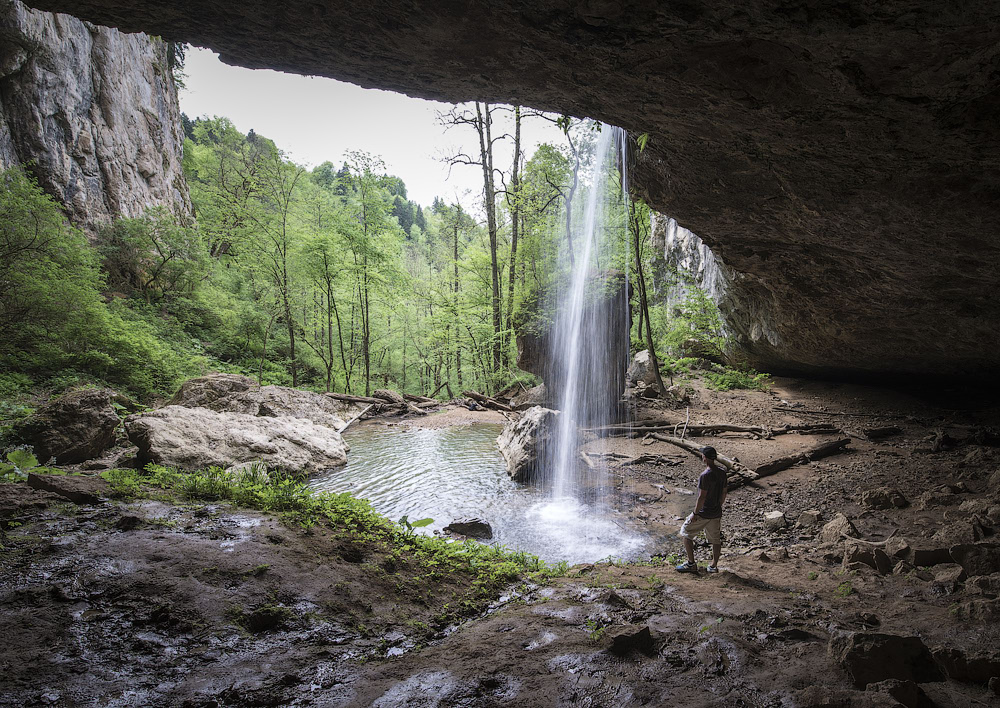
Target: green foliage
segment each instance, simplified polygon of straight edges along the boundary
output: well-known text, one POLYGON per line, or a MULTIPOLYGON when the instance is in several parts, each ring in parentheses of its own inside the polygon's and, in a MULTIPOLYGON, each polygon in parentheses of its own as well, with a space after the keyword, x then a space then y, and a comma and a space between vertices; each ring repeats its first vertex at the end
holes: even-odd
POLYGON ((834 595, 840 597, 848 597, 856 592, 850 580, 840 583, 834 592, 834 595))
POLYGON ((709 387, 715 390, 726 391, 737 389, 759 390, 766 391, 770 386, 770 379, 769 374, 756 372, 752 370, 742 370, 730 368, 726 368, 720 372, 706 372, 705 377, 709 387))
POLYGON ((31 471, 38 472, 48 469, 39 467, 39 462, 29 446, 12 448, 6 455, 6 463, 0 463, 0 481, 7 482, 14 482, 26 479, 31 471))

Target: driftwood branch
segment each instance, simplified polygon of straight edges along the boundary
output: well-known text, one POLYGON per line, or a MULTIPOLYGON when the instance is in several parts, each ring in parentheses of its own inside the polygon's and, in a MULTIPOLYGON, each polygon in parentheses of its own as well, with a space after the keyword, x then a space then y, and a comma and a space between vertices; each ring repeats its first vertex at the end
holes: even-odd
POLYGON ((473 391, 465 390, 467 391, 463 391, 463 395, 486 407, 505 412, 513 412, 513 409, 506 405, 496 400, 473 391))
POLYGON ((775 459, 754 469, 758 477, 768 476, 800 463, 818 459, 840 453, 851 441, 850 436, 831 441, 828 441, 806 451, 775 459))
POLYGON ((342 427, 338 429, 337 433, 342 433, 352 424, 359 419, 373 407, 375 403, 369 404, 356 415, 346 422, 342 427))
MULTIPOLYGON (((757 474, 740 463, 739 461, 728 458, 722 455, 717 455, 717 461, 729 471, 735 475, 735 478, 730 477, 730 484, 737 486, 745 481, 751 481, 757 479, 757 474)), ((654 433, 651 435, 655 439, 672 444, 696 455, 701 455, 701 446, 695 443, 675 437, 654 433)))
POLYGON ((335 393, 326 393, 325 395, 336 400, 355 403, 380 404, 384 404, 387 402, 384 399, 365 396, 361 396, 349 394, 335 393))

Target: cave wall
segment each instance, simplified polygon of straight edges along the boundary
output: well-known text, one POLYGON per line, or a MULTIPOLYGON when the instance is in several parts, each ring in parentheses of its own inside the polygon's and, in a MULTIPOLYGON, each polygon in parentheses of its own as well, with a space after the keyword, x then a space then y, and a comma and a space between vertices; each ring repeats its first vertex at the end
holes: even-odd
POLYGON ((650 138, 635 164, 632 184, 655 207, 698 235, 732 272, 730 324, 737 349, 748 362, 764 370, 855 377, 936 373, 1000 381, 1000 298, 995 296, 1000 262, 1000 6, 991 0, 950 3, 943 0, 749 0, 738 2, 623 0, 508 0, 420 3, 392 0, 361 8, 345 0, 174 0, 31 0, 42 9, 69 11, 96 22, 212 47, 229 63, 325 76, 439 100, 486 99, 599 118, 650 138))
POLYGON ((161 40, 142 34, 126 34, 65 15, 31 10, 17 0, 0 0, 0 167, 26 163, 45 190, 64 205, 71 220, 90 232, 116 215, 138 216, 150 205, 165 205, 178 215, 190 215, 191 206, 181 166, 183 139, 176 89, 167 64, 167 45, 161 40))

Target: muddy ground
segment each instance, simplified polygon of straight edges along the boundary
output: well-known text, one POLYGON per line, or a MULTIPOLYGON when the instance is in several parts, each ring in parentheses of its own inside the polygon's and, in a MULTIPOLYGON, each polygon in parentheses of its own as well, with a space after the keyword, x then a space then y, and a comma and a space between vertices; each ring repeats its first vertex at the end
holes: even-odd
MULTIPOLYGON (((7 526, 0 555, 0 705, 175 706, 930 706, 1000 705, 996 676, 1000 667, 1000 575, 969 574, 932 553, 966 543, 990 549, 1000 504, 996 487, 1000 457, 989 432, 1000 424, 1000 409, 988 399, 924 397, 877 389, 778 378, 771 392, 712 392, 695 385, 689 420, 764 425, 830 422, 852 438, 845 453, 794 467, 732 492, 723 518, 727 541, 719 574, 681 575, 659 557, 643 564, 586 564, 542 585, 518 584, 481 615, 455 623, 450 606, 468 588, 428 582, 412 569, 322 526, 306 531, 264 514, 215 505, 109 500, 100 480, 90 477, 60 478, 61 493, 34 490, 23 484, 0 484, 0 514, 7 526), (871 567, 841 538, 824 542, 822 527, 841 512, 851 519, 859 538, 894 543, 878 548, 904 556, 899 538, 926 554, 892 569, 871 567), (844 655, 838 647, 854 633, 920 637, 904 651, 892 640, 844 655), (862 494, 882 486, 899 490, 907 505, 862 504, 862 494), (787 527, 765 531, 763 513, 783 511, 787 527), (863 431, 892 425, 901 433, 873 442, 863 431), (819 511, 819 524, 804 524, 807 510, 819 511), (936 652, 929 664, 922 646, 936 652), (953 678, 937 674, 942 663, 953 678)), ((621 469, 621 493, 638 521, 669 537, 693 502, 691 491, 701 466, 693 456, 665 443, 617 439, 611 443, 620 454, 658 453, 662 462, 621 469)), ((750 467, 819 443, 816 435, 785 435, 762 440, 737 433, 704 440, 750 467)), ((651 403, 641 416, 683 420, 688 411, 651 403)), ((681 552, 676 541, 662 555, 681 552)))

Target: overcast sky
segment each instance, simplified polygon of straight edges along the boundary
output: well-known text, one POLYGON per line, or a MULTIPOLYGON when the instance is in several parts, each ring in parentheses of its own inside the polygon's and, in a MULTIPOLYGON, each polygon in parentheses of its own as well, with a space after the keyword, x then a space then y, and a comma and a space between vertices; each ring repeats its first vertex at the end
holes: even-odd
MULTIPOLYGON (((362 150, 382 157, 389 172, 405 180, 409 198, 427 207, 437 195, 450 202, 457 198, 476 213, 481 210, 482 175, 480 167, 456 166, 448 177, 448 167, 439 158, 455 152, 458 147, 470 154, 478 154, 478 141, 471 127, 457 127, 446 132, 435 116, 451 106, 379 90, 366 89, 329 79, 294 75, 267 70, 252 70, 225 65, 209 50, 189 48, 185 65, 187 88, 180 93, 181 109, 190 117, 227 116, 242 133, 252 130, 273 140, 294 161, 310 168, 328 160, 339 166, 347 150, 362 150)), ((527 157, 541 141, 561 144, 562 134, 549 122, 536 119, 524 122, 522 139, 527 157)), ((512 145, 498 147, 497 165, 507 169, 512 145)))

